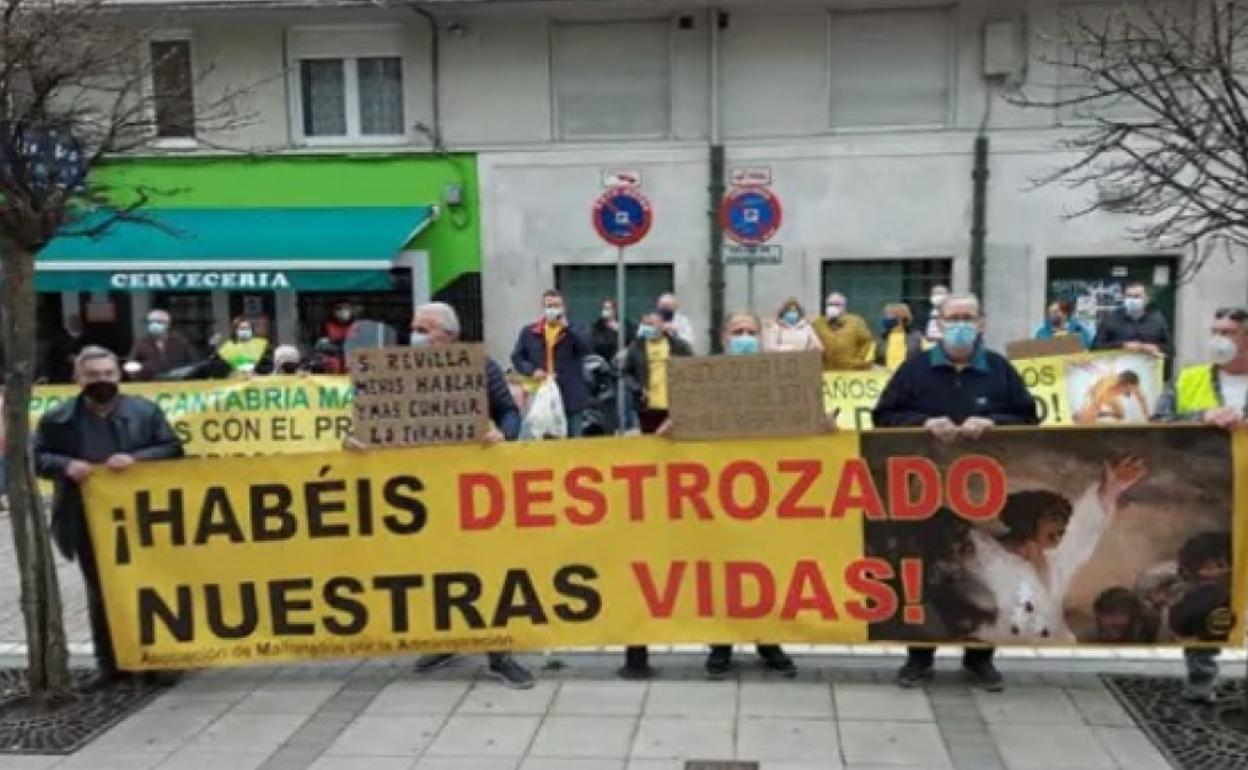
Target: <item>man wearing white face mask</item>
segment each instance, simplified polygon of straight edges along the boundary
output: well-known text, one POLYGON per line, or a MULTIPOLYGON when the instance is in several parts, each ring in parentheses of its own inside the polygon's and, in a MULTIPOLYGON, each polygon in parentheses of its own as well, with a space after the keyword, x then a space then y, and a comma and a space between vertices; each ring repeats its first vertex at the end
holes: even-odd
MULTIPOLYGON (((981 340, 984 323, 977 298, 972 295, 951 295, 941 303, 941 344, 906 360, 891 378, 872 413, 875 427, 922 427, 942 441, 976 440, 996 425, 1038 425, 1036 403, 1017 371, 1005 357, 986 349, 981 340)), ((993 692, 1002 689, 1005 682, 993 663, 992 647, 966 648, 962 667, 972 682, 993 692)), ((896 680, 905 688, 920 686, 932 678, 935 647, 912 646, 896 680)))
POLYGON ((1149 307, 1150 298, 1147 287, 1137 281, 1125 287, 1122 307, 1112 312, 1097 325, 1097 331, 1091 346, 1092 350, 1121 349, 1131 352, 1143 353, 1166 359, 1168 364, 1174 352, 1170 330, 1164 317, 1157 311, 1149 307))
POLYGON ((567 419, 569 438, 581 437, 583 428, 583 411, 589 405, 590 395, 584 372, 584 360, 592 351, 588 341, 568 323, 564 298, 560 292, 552 289, 543 294, 543 317, 536 322, 521 329, 511 357, 512 366, 521 374, 542 381, 550 376, 554 377, 559 389, 567 419))
MULTIPOLYGON (((1224 308, 1216 310, 1209 343, 1210 363, 1186 367, 1167 389, 1159 402, 1154 420, 1161 422, 1197 422, 1230 430, 1248 430, 1248 308, 1224 308)), ((1188 700, 1199 703, 1213 702, 1218 670, 1216 659, 1219 650, 1206 648, 1186 648, 1187 682, 1184 694, 1188 700)))
POLYGON ((126 371, 132 371, 135 379, 150 380, 172 370, 188 366, 198 361, 195 351, 183 335, 172 328, 172 320, 169 313, 162 309, 152 309, 147 315, 147 334, 136 340, 130 354, 126 371), (130 365, 137 365, 136 369, 129 369, 130 365))
POLYGON ((870 329, 863 318, 847 311, 847 298, 839 292, 832 292, 827 296, 824 314, 813 321, 813 329, 823 347, 823 371, 863 370, 871 368, 874 357, 874 339, 870 329))

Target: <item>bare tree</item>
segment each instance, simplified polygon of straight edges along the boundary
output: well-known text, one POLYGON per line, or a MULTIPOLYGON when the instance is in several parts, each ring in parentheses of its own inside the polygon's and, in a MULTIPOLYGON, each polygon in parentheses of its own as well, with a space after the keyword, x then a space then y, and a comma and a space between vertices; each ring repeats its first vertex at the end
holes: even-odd
POLYGON ((94 182, 91 172, 109 156, 142 148, 154 139, 154 122, 195 133, 229 130, 241 120, 235 108, 240 91, 195 97, 193 110, 169 110, 169 96, 189 97, 172 103, 188 104, 192 86, 203 76, 193 73, 183 82, 162 78, 164 92, 157 93, 152 74, 167 63, 155 48, 149 48, 150 31, 121 15, 104 0, 4 0, 0 10, 0 273, 4 318, 2 337, 5 353, 4 416, 11 522, 21 577, 21 603, 28 649, 28 679, 32 696, 47 703, 70 696, 71 686, 61 604, 47 528, 43 524, 30 453, 29 407, 36 368, 35 255, 55 237, 102 235, 119 220, 143 221, 142 208, 149 200, 149 190, 107 188, 94 182))
POLYGON ((1063 14, 1048 63, 1057 69, 1061 82, 1050 99, 1024 95, 1013 98, 1020 105, 1056 110, 1075 124, 1074 135, 1061 144, 1079 157, 1038 181, 1042 184, 1058 183, 1091 191, 1089 202, 1072 216, 1103 210, 1140 216, 1142 224, 1131 226, 1133 236, 1161 248, 1181 250, 1186 254, 1180 278, 1191 278, 1220 246, 1248 246, 1248 81, 1248 13, 1227 0, 1193 0, 1189 2, 1138 0, 1063 14))

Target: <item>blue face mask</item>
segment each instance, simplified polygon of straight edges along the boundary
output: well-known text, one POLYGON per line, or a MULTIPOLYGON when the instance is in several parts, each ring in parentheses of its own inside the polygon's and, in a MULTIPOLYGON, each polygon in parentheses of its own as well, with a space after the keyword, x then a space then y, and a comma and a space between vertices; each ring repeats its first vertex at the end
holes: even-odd
POLYGON ((750 355, 759 353, 760 349, 758 337, 750 335, 732 336, 728 342, 727 353, 730 355, 750 355))
POLYGON ((156 321, 149 321, 147 326, 149 334, 153 336, 161 336, 166 332, 167 328, 166 324, 164 322, 156 321))
POLYGON ((1126 297, 1123 302, 1123 306, 1126 313, 1133 318, 1143 316, 1146 306, 1146 300, 1136 297, 1126 297))
POLYGON ((784 323, 790 326, 796 326, 800 319, 800 315, 798 311, 794 309, 789 309, 784 312, 781 317, 784 323))
POLYGON ((641 324, 638 329, 638 335, 641 339, 649 341, 657 337, 658 331, 654 326, 647 324, 641 324))
POLYGON ((944 324, 942 343, 948 349, 963 351, 974 347, 978 339, 979 333, 976 324, 969 322, 952 322, 944 324))
POLYGON ((419 332, 411 332, 409 339, 409 345, 414 348, 422 348, 428 346, 430 343, 430 338, 428 334, 419 332))

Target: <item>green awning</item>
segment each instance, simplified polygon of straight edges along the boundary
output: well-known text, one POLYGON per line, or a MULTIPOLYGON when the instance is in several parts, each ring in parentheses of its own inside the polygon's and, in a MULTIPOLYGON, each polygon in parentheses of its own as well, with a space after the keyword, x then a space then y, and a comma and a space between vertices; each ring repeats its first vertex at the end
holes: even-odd
MULTIPOLYGON (((368 291, 391 289, 390 271, 403 248, 433 220, 432 206, 398 207, 272 208, 154 209, 142 210, 143 222, 117 221, 99 237, 66 234, 50 243, 36 259, 36 288, 41 291, 368 291)), ((87 232, 99 219, 88 217, 68 229, 87 232)))

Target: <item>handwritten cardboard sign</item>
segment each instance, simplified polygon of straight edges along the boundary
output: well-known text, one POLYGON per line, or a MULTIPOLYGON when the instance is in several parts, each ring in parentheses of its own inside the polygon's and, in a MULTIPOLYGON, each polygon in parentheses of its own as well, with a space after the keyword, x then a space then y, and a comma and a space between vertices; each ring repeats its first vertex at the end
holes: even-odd
POLYGON ((486 352, 481 344, 461 344, 434 348, 391 347, 353 350, 348 354, 348 366, 354 391, 354 437, 371 446, 402 446, 445 443, 469 443, 483 440, 490 427, 486 380, 486 352))
POLYGON ((673 437, 680 439, 710 439, 732 437, 757 437, 814 434, 826 430, 827 421, 822 404, 822 361, 820 352, 812 352, 687 358, 674 357, 669 361, 668 390, 673 437))

